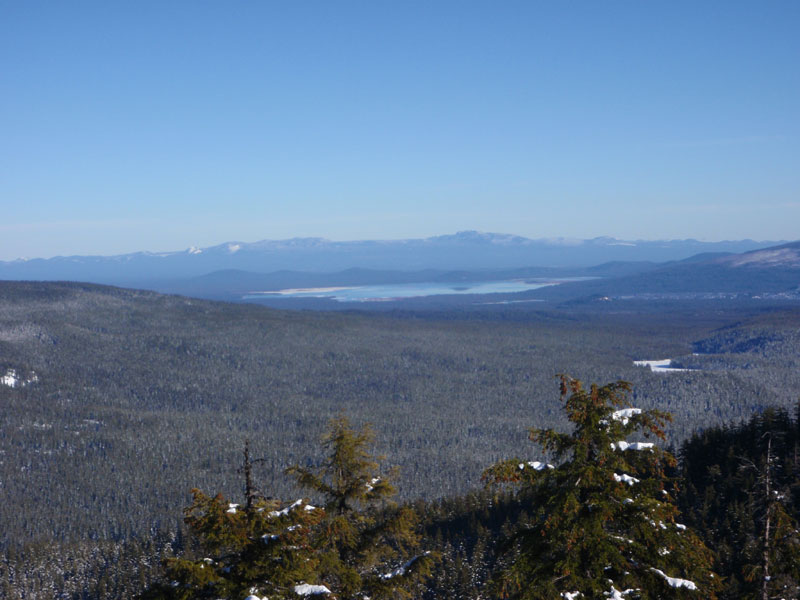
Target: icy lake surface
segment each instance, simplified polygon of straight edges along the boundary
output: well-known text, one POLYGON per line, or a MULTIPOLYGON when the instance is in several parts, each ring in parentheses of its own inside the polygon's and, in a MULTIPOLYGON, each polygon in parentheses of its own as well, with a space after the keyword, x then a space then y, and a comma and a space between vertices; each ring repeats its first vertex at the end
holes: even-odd
POLYGON ((441 283, 437 282, 334 287, 318 288, 287 289, 275 291, 252 292, 244 296, 245 299, 272 298, 328 298, 341 302, 359 302, 386 301, 396 299, 442 295, 514 293, 537 289, 551 285, 555 285, 565 280, 507 280, 505 281, 473 282, 441 283))

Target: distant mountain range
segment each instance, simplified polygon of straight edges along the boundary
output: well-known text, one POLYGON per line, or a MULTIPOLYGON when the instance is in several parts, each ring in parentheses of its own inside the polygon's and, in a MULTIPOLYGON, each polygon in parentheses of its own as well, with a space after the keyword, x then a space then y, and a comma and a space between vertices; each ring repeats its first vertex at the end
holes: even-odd
POLYGON ((593 300, 597 301, 635 299, 694 299, 732 297, 800 299, 800 242, 793 242, 772 247, 735 254, 703 254, 617 277, 607 277, 590 281, 575 282, 538 290, 530 294, 536 297, 553 301, 576 300, 593 300))
POLYGON ((163 289, 175 287, 177 281, 206 276, 221 271, 236 271, 262 275, 282 271, 292 271, 328 274, 352 269, 374 271, 478 271, 545 267, 562 271, 588 268, 605 263, 647 262, 658 263, 681 260, 701 253, 740 253, 773 246, 781 242, 742 240, 738 241, 704 242, 693 240, 645 241, 628 241, 605 237, 586 240, 561 238, 531 239, 512 235, 467 231, 430 238, 381 241, 332 241, 319 238, 299 238, 277 241, 266 240, 254 243, 232 242, 205 248, 192 248, 176 252, 143 252, 114 256, 74 256, 0 262, 0 279, 17 280, 69 280, 163 289))

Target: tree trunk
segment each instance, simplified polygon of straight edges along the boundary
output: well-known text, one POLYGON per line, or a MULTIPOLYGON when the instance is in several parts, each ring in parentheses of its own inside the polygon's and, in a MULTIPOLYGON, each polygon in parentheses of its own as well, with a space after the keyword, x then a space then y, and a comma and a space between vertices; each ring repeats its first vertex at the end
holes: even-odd
POLYGON ((770 524, 773 500, 771 496, 771 463, 772 459, 771 454, 771 435, 768 439, 765 474, 764 480, 765 484, 766 507, 765 524, 763 541, 762 572, 761 600, 769 600, 768 590, 770 578, 769 572, 770 562, 770 524))

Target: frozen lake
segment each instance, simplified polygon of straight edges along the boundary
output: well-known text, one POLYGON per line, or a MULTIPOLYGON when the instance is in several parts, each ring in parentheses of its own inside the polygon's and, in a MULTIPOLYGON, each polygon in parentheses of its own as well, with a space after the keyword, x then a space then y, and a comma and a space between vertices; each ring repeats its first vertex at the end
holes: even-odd
POLYGON ((554 285, 566 280, 510 280, 502 281, 446 283, 434 282, 331 287, 319 288, 300 288, 271 291, 249 292, 243 299, 276 298, 327 298, 341 302, 370 302, 441 295, 516 293, 554 285))

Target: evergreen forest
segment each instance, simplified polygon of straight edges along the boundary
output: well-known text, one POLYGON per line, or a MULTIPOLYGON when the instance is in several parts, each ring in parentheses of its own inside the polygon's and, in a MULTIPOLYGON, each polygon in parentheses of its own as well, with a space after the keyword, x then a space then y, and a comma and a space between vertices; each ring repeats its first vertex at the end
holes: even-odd
POLYGON ((614 590, 622 597, 798 598, 800 488, 798 393, 800 386, 800 313, 792 305, 714 302, 630 303, 622 310, 558 307, 458 312, 319 313, 215 302, 86 284, 0 281, 0 597, 81 599, 167 597, 183 589, 186 597, 247 597, 293 597, 326 590, 336 597, 493 598, 601 597, 610 590, 596 572, 583 581, 568 560, 582 530, 607 537, 592 569, 613 568, 614 590), (277 557, 287 569, 269 572, 270 589, 252 584, 277 557), (654 371, 633 361, 672 359, 673 372, 654 371), (580 505, 599 507, 587 515, 576 509, 557 520, 558 509, 580 505), (617 498, 617 509, 600 510, 599 497, 617 498), (334 451, 348 447, 358 450, 348 463, 334 451), (559 586, 539 589, 533 582, 558 579, 559 586), (553 569, 545 574, 532 568, 543 561, 553 569), (541 527, 555 535, 542 543, 541 527), (640 515, 652 510, 654 527, 640 515))

